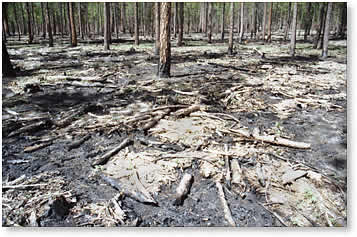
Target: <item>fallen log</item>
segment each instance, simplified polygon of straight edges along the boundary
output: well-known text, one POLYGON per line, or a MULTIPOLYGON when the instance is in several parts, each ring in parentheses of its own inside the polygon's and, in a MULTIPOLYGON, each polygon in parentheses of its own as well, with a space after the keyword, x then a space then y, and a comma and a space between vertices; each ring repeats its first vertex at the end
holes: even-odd
POLYGON ((173 205, 182 205, 184 200, 189 192, 192 184, 193 182, 193 177, 191 174, 185 173, 182 178, 179 185, 177 186, 176 191, 175 199, 173 203, 173 205))
POLYGON ((197 104, 195 104, 187 108, 181 109, 177 111, 174 113, 172 114, 177 118, 186 116, 192 113, 193 112, 199 111, 201 108, 201 106, 197 104))
POLYGON ((52 125, 52 121, 49 119, 45 119, 45 120, 28 125, 10 133, 8 136, 8 137, 12 137, 21 134, 26 133, 35 132, 41 129, 50 127, 52 125))
POLYGON ((239 130, 229 129, 230 132, 236 133, 247 138, 255 139, 255 140, 273 144, 278 145, 280 145, 294 148, 305 149, 309 149, 311 146, 311 144, 302 142, 297 142, 287 139, 279 137, 272 135, 262 135, 250 133, 249 131, 241 129, 239 130))
POLYGON ((26 147, 24 150, 25 153, 28 153, 33 152, 37 150, 41 149, 48 146, 52 144, 52 142, 47 142, 45 143, 37 144, 32 146, 26 147))
POLYGON ((141 203, 148 204, 152 204, 157 205, 157 203, 153 202, 144 195, 141 193, 125 189, 120 183, 113 179, 104 175, 105 174, 101 174, 100 177, 108 184, 120 192, 124 193, 128 197, 141 203))
POLYGON ((96 159, 92 164, 92 166, 99 165, 103 165, 107 163, 110 158, 116 154, 121 150, 133 142, 134 141, 130 138, 126 138, 118 146, 104 154, 104 155, 96 159))
POLYGON ((230 226, 235 227, 236 227, 236 224, 232 216, 230 209, 226 200, 222 185, 217 181, 218 182, 215 182, 218 192, 218 195, 222 204, 224 213, 224 216, 226 220, 229 224, 230 226))
POLYGON ((91 136, 89 133, 88 135, 84 136, 84 137, 77 141, 72 142, 68 147, 68 151, 69 151, 76 148, 80 147, 84 142, 88 140, 91 136))

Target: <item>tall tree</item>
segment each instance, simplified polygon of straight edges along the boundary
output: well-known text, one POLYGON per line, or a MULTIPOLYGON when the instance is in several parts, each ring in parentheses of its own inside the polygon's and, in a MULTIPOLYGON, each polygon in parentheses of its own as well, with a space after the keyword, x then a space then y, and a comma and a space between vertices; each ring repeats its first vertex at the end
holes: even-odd
POLYGON ((313 48, 317 48, 318 46, 319 40, 320 42, 321 33, 323 30, 324 21, 325 11, 325 3, 319 3, 320 5, 320 9, 319 7, 320 13, 320 22, 319 27, 317 31, 315 36, 313 48))
POLYGON ((180 2, 179 4, 178 2, 179 8, 179 26, 178 39, 177 46, 182 46, 183 42, 183 32, 184 28, 183 30, 184 24, 184 2, 180 2))
POLYGON ((207 31, 208 42, 209 44, 212 43, 212 5, 213 3, 211 2, 206 3, 208 4, 208 28, 207 26, 208 33, 207 31))
POLYGON ((173 21, 173 34, 175 39, 177 37, 178 27, 178 4, 176 1, 174 4, 175 7, 173 21))
POLYGON ((28 2, 26 2, 26 8, 28 19, 27 18, 28 28, 29 38, 28 42, 30 45, 33 41, 32 25, 31 15, 30 10, 31 12, 30 3, 28 2))
POLYGON ((121 6, 121 32, 125 33, 126 29, 126 4, 124 1, 121 6))
POLYGON ((293 15, 292 27, 291 34, 290 52, 290 56, 293 57, 295 56, 296 37, 297 17, 298 8, 297 4, 299 3, 295 2, 294 4, 293 15))
POLYGON ((265 41, 266 27, 266 16, 267 8, 267 4, 268 3, 264 2, 263 18, 263 29, 262 40, 265 41))
POLYGON ((160 2, 156 2, 155 5, 155 55, 159 55, 160 49, 160 2))
POLYGON ((139 6, 138 2, 135 2, 134 15, 135 21, 134 25, 135 23, 135 45, 139 45, 139 15, 138 10, 139 12, 139 6))
POLYGON ((228 50, 228 54, 231 55, 233 54, 233 39, 234 23, 234 2, 231 2, 231 7, 230 24, 230 28, 229 41, 228 50))
POLYGON ((74 4, 73 2, 69 2, 69 14, 70 18, 71 32, 71 45, 72 47, 76 47, 77 45, 77 39, 75 23, 74 16, 74 4))
POLYGON ((241 9, 240 16, 241 20, 240 21, 240 29, 239 42, 242 43, 244 35, 244 2, 241 2, 241 7, 240 11, 241 9))
POLYGON ((171 7, 171 3, 169 2, 162 2, 161 5, 161 17, 160 38, 160 59, 159 63, 158 76, 161 78, 166 78, 170 77, 171 57, 170 33, 170 25, 171 7))
POLYGON ((340 36, 341 40, 343 38, 345 38, 345 34, 347 23, 347 3, 340 3, 340 21, 337 32, 339 38, 340 36))
POLYGON ((72 28, 71 23, 70 8, 70 3, 68 2, 66 3, 67 9, 67 26, 70 37, 70 41, 72 44, 72 28))
POLYGON ((287 39, 288 33, 290 28, 291 18, 291 2, 289 2, 287 16, 285 27, 284 34, 284 41, 288 40, 287 39))
POLYGON ((46 2, 46 20, 47 28, 49 39, 49 47, 53 47, 53 40, 52 29, 51 25, 50 10, 49 4, 50 3, 46 2))
POLYGON ((27 34, 26 20, 25 17, 24 9, 23 4, 26 4, 24 3, 20 3, 21 15, 22 15, 23 31, 22 31, 24 35, 27 34))
POLYGON ((312 10, 312 4, 313 3, 309 2, 307 3, 306 16, 305 18, 304 16, 304 41, 308 40, 307 39, 307 37, 310 33, 310 29, 312 24, 312 15, 313 17, 312 10))
POLYGON ((251 19, 252 17, 251 24, 251 38, 255 38, 256 36, 256 15, 257 7, 257 3, 254 3, 254 4, 251 10, 251 19))
POLYGON ((15 70, 14 70, 9 57, 6 46, 3 40, 2 45, 2 73, 4 77, 15 77, 16 75, 15 70))
POLYGON ((105 2, 104 5, 104 48, 105 50, 109 50, 110 38, 109 36, 110 32, 110 4, 109 2, 105 2))
POLYGON ((324 34, 323 43, 322 58, 325 59, 327 58, 328 54, 328 48, 330 24, 330 20, 332 8, 332 2, 328 2, 327 9, 326 17, 325 21, 325 25, 324 34))
POLYGON ((21 34, 20 25, 18 21, 17 14, 17 5, 15 2, 13 5, 14 18, 15 16, 16 23, 18 34, 18 39, 20 42, 21 38, 21 34))
POLYGON ((81 7, 83 3, 81 5, 81 2, 78 2, 78 20, 79 32, 81 39, 84 39, 84 33, 82 17, 82 12, 81 7))
POLYGON ((269 14, 268 27, 268 31, 267 42, 271 42, 272 38, 271 40, 271 34, 272 34, 271 30, 272 24, 272 16, 273 2, 270 3, 269 14))
POLYGON ((44 3, 42 2, 40 3, 41 7, 41 15, 43 20, 42 23, 42 36, 44 40, 46 37, 46 20, 43 19, 46 19, 44 11, 44 3))
POLYGON ((222 3, 222 7, 221 20, 221 39, 223 42, 224 38, 224 36, 225 26, 224 28, 225 24, 225 3, 222 3))
POLYGON ((8 4, 9 3, 5 2, 3 4, 2 15, 3 13, 3 21, 4 31, 9 37, 10 35, 8 16, 8 4))

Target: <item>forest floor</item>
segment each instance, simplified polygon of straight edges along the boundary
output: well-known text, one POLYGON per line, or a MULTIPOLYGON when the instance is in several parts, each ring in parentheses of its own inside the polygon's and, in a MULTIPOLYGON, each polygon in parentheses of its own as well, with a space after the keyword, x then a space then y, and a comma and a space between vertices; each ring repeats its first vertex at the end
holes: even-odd
POLYGON ((128 36, 112 44, 110 51, 104 51, 100 41, 80 41, 78 47, 70 47, 65 39, 55 38, 55 47, 47 48, 45 40, 36 39, 35 44, 27 45, 25 40, 9 39, 7 46, 11 61, 19 70, 17 79, 2 78, 2 226, 265 226, 346 226, 347 220, 347 99, 346 90, 347 40, 331 40, 327 60, 319 60, 320 50, 313 49, 311 43, 297 42, 297 57, 292 59, 287 55, 289 43, 275 38, 271 44, 263 44, 259 41, 251 41, 236 45, 236 55, 227 56, 227 43, 215 41, 211 45, 202 40, 203 34, 185 35, 185 46, 176 48, 176 40, 172 44, 172 58, 171 79, 161 79, 156 76, 157 58, 153 53, 153 42, 148 40, 135 47, 128 36), (258 52, 265 52, 264 59, 258 52))

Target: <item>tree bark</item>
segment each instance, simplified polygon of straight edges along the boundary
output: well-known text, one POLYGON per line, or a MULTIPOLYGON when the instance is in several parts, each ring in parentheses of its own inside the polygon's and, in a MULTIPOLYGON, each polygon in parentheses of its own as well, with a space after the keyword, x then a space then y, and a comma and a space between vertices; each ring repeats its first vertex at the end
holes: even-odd
POLYGON ((284 36, 284 41, 288 40, 287 39, 288 34, 290 26, 291 20, 291 2, 289 2, 288 11, 288 13, 286 21, 284 36))
POLYGON ((318 43, 320 39, 321 33, 323 28, 324 16, 325 9, 325 5, 324 3, 320 3, 320 22, 319 29, 317 31, 315 36, 313 48, 317 49, 316 48, 318 47, 318 43))
POLYGON ((178 2, 179 8, 179 26, 178 39, 177 46, 179 47, 183 45, 183 32, 184 28, 183 30, 184 24, 184 2, 180 2, 179 4, 178 2))
POLYGON ((257 7, 257 3, 254 3, 254 7, 253 5, 252 10, 251 16, 252 14, 251 29, 251 36, 252 40, 254 38, 256 38, 256 15, 257 7))
POLYGON ((52 30, 50 16, 50 9, 49 4, 48 2, 44 3, 46 4, 46 20, 47 28, 49 39, 49 47, 53 47, 53 39, 52 30))
POLYGON ((328 48, 329 36, 330 24, 330 20, 332 8, 332 2, 328 2, 326 17, 325 21, 325 25, 324 34, 323 43, 322 58, 325 59, 327 58, 328 54, 328 48))
POLYGON ((126 4, 127 3, 123 2, 121 8, 121 32, 124 33, 126 32, 126 13, 125 15, 126 9, 126 4))
POLYGON ((230 24, 230 29, 229 40, 228 51, 228 55, 232 55, 233 53, 233 41, 234 25, 234 2, 231 2, 231 7, 230 24))
POLYGON ((110 4, 109 2, 105 2, 104 5, 104 50, 109 50, 110 38, 109 36, 110 32, 110 4))
POLYGON ((7 33, 5 34, 9 36, 11 35, 10 33, 8 21, 8 3, 6 2, 3 3, 3 8, 2 12, 3 16, 3 20, 4 32, 7 33))
POLYGON ((212 5, 213 3, 211 2, 206 3, 208 4, 208 28, 207 26, 208 33, 207 31, 208 43, 211 44, 212 42, 212 5))
POLYGON ((170 34, 170 25, 171 7, 171 3, 169 2, 162 2, 161 5, 161 17, 160 38, 160 61, 159 65, 158 76, 161 78, 166 78, 170 77, 171 55, 170 34))
POLYGON ((174 4, 175 7, 173 19, 173 34, 175 39, 177 37, 178 21, 178 4, 176 1, 174 4))
POLYGON ((67 26, 68 29, 67 29, 70 36, 70 41, 72 44, 72 28, 71 24, 70 9, 70 4, 69 2, 65 3, 67 4, 67 20, 68 26, 67 24, 68 28, 67 26))
POLYGON ((33 41, 33 37, 32 28, 30 9, 30 3, 28 2, 26 2, 26 8, 28 19, 27 23, 29 38, 28 42, 30 45, 33 41))
POLYGON ((139 15, 138 17, 139 6, 138 2, 135 2, 134 14, 135 20, 135 34, 134 32, 135 36, 135 45, 139 45, 139 15))
POLYGON ((225 17, 225 3, 223 3, 222 6, 221 21, 221 38, 222 42, 224 39, 224 35, 225 27, 224 28, 225 22, 224 23, 225 17))
POLYGON ((3 40, 2 45, 2 75, 5 77, 15 77, 16 75, 15 71, 12 66, 7 50, 6 46, 3 40))
POLYGON ((41 13, 43 21, 42 26, 42 36, 44 40, 46 37, 46 19, 45 21, 46 17, 44 11, 44 5, 43 7, 44 3, 42 2, 40 3, 41 7, 41 13))
POLYGON ((160 2, 156 2, 155 5, 155 55, 159 55, 160 49, 160 2))
POLYGON ((296 37, 296 33, 297 19, 297 13, 298 9, 296 1, 294 4, 293 15, 292 27, 291 34, 290 52, 290 56, 293 57, 295 56, 296 37))
POLYGON ((20 25, 18 21, 17 14, 17 8, 16 10, 17 6, 17 3, 14 3, 13 6, 13 10, 16 23, 16 25, 18 33, 18 39, 20 42, 21 38, 21 34, 20 25))
POLYGON ((81 2, 78 2, 78 17, 79 33, 82 40, 84 39, 83 26, 82 18, 81 7, 82 6, 81 2))
POLYGON ((244 2, 241 2, 241 7, 240 11, 241 9, 240 18, 241 18, 240 23, 240 31, 239 42, 242 43, 244 35, 244 2))
POLYGON ((74 4, 73 2, 69 2, 69 13, 70 17, 71 33, 71 45, 72 47, 76 47, 77 45, 77 39, 75 23, 74 18, 74 13, 73 9, 74 4))
POLYGON ((263 29, 262 40, 265 41, 266 27, 266 17, 267 7, 267 3, 264 3, 263 18, 263 29))
POLYGON ((267 42, 271 43, 270 42, 272 41, 271 36, 272 32, 271 34, 272 19, 272 16, 273 2, 270 3, 269 16, 268 27, 268 31, 267 42))

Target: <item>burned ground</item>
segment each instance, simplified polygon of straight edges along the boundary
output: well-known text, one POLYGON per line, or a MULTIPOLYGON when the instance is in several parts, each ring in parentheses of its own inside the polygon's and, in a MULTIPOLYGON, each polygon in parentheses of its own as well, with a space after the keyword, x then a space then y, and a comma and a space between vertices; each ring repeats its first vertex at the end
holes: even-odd
POLYGON ((229 226, 227 213, 217 188, 217 182, 223 183, 224 197, 236 226, 346 226, 347 161, 346 86, 346 41, 332 41, 329 49, 330 57, 324 61, 319 59, 319 51, 312 49, 309 43, 300 42, 297 46, 298 58, 287 57, 288 45, 278 39, 267 45, 254 42, 237 46, 234 56, 226 56, 226 45, 219 41, 209 45, 199 39, 201 34, 187 36, 185 47, 173 47, 172 78, 160 79, 156 77, 157 59, 153 54, 153 42, 147 41, 135 47, 129 39, 112 44, 111 51, 103 51, 100 42, 81 42, 77 48, 68 47, 67 42, 56 39, 55 47, 48 49, 40 39, 33 45, 22 44, 10 38, 7 46, 12 62, 20 70, 16 79, 3 78, 2 148, 3 226, 229 226), (194 178, 190 192, 181 206, 173 205, 178 184, 184 173, 191 173, 194 178), (124 139, 130 139, 130 143, 115 153, 104 164, 92 165, 97 159, 117 147, 124 139), (156 201, 149 203, 139 199, 143 195, 156 201), (265 58, 261 58, 257 51, 265 52, 265 58), (290 147, 283 145, 287 140, 293 143, 290 147), (191 112, 181 114, 188 108, 194 108, 191 112), (238 171, 232 161, 238 161, 238 171))

